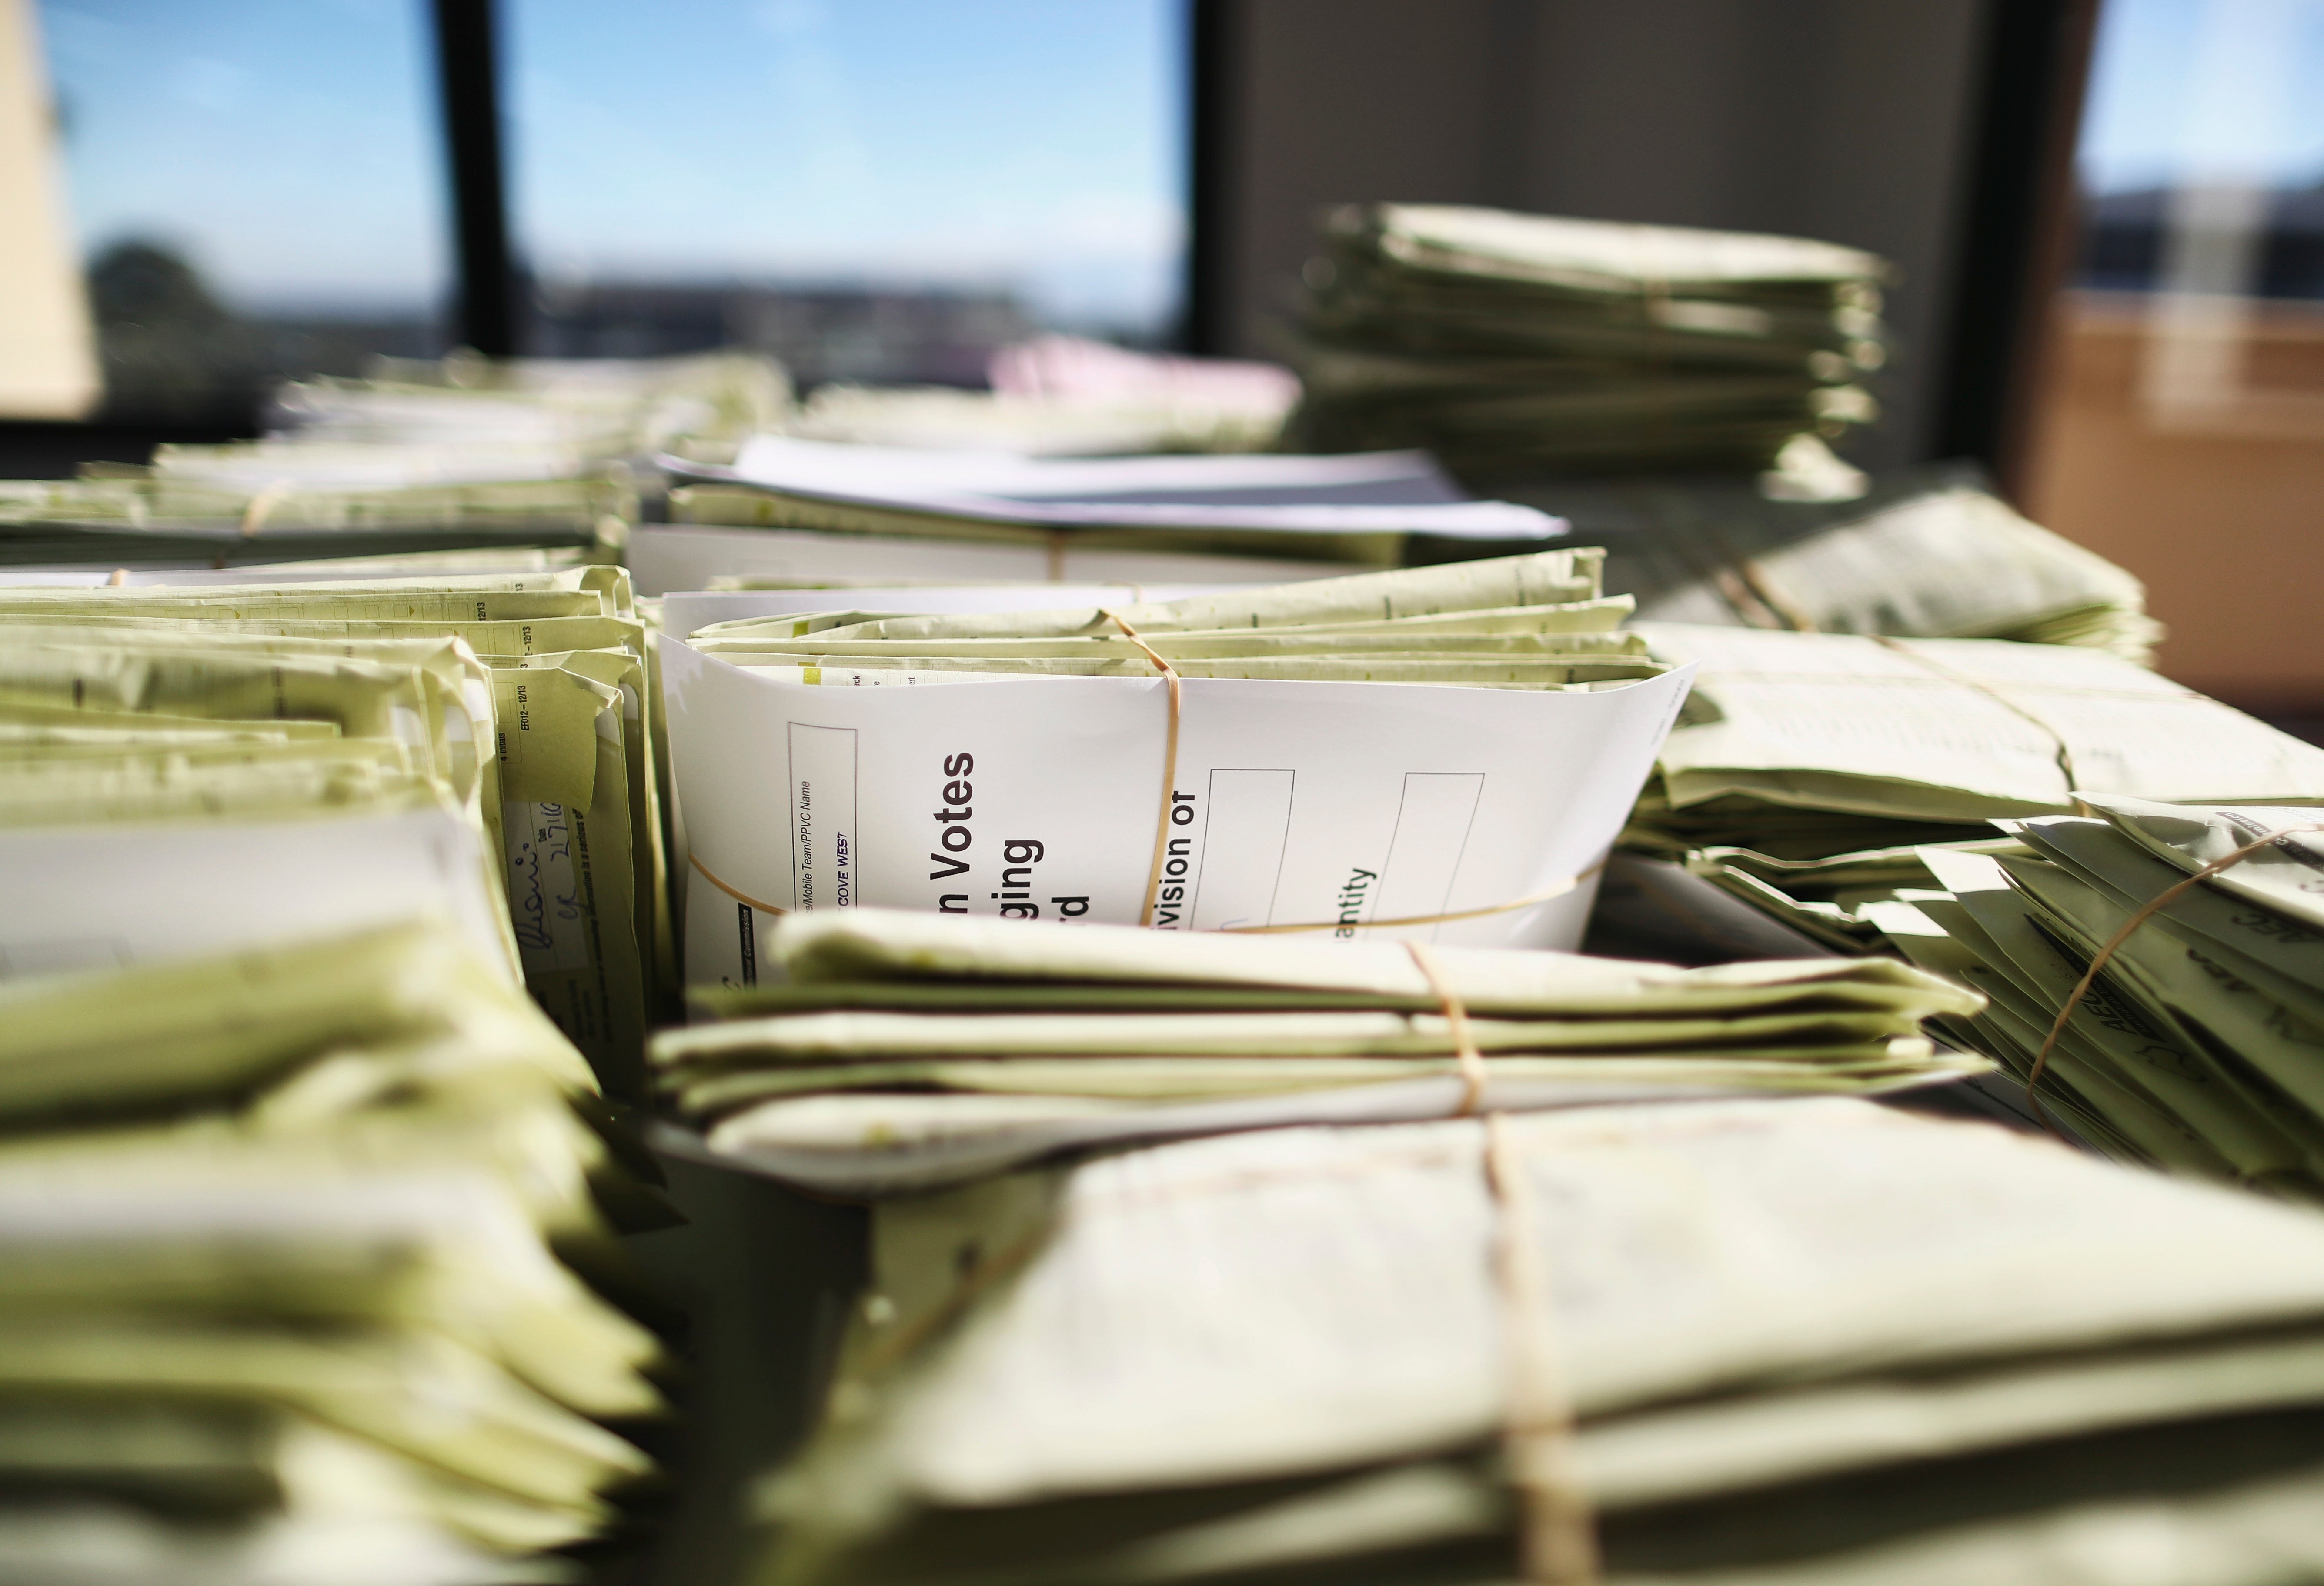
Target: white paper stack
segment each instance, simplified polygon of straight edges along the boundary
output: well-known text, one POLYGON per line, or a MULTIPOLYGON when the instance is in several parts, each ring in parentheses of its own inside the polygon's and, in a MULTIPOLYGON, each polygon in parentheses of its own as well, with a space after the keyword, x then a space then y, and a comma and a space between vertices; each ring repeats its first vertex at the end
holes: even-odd
POLYGON ((1347 938, 1367 933, 1480 945, 1574 945, 1601 860, 1685 692, 1686 676, 1648 660, 1634 636, 1610 631, 1628 605, 1597 596, 1597 553, 1575 549, 1125 606, 984 615, 733 623, 661 644, 675 774, 687 839, 687 982, 754 982, 756 937, 779 913, 874 905, 991 917, 1146 923, 1164 931, 1259 927, 1347 938))
POLYGON ((1563 532, 1562 522, 1533 508, 1468 499, 1423 453, 1393 453, 1346 457, 1167 456, 1067 459, 996 452, 925 450, 761 436, 744 445, 730 466, 663 459, 674 473, 701 482, 672 492, 671 513, 696 535, 721 526, 731 531, 717 542, 746 560, 728 571, 758 573, 770 562, 795 572, 878 576, 919 566, 922 577, 1253 583, 1399 561, 1422 543, 1451 548, 1457 555, 1548 540, 1563 532), (754 554, 742 527, 780 536, 754 554))

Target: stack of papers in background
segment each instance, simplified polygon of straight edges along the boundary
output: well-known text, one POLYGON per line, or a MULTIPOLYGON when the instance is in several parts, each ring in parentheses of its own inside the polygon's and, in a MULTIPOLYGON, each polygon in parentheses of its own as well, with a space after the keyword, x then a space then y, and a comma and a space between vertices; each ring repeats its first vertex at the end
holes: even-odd
POLYGON ((660 359, 486 359, 465 352, 434 361, 380 359, 372 378, 355 381, 324 378, 288 384, 276 394, 270 425, 276 436, 307 444, 414 447, 463 454, 495 468, 521 467, 537 456, 639 461, 675 446, 729 444, 781 421, 790 392, 781 367, 760 355, 724 351, 660 359))
MULTIPOLYGON (((779 538, 726 533, 706 544, 728 560, 724 572, 756 572, 755 560, 773 555, 799 571, 867 576, 918 566, 924 577, 1176 582, 1259 582, 1402 561, 1425 544, 1458 554, 1548 540, 1564 532, 1562 521, 1529 507, 1471 500, 1423 453, 1346 457, 1251 456, 1057 459, 998 452, 928 451, 763 436, 746 443, 730 466, 665 459, 675 473, 703 482, 671 492, 670 512, 684 524, 781 530, 779 538)), ((684 586, 656 580, 659 540, 686 537, 686 530, 647 530, 637 549, 645 588, 684 586)))
MULTIPOLYGON (((2308 1200, 2324 1196, 2324 843, 2311 831, 2289 835, 2165 902, 2107 958, 2044 1061, 2036 1092, 2042 1105, 2087 1141, 2119 1158, 2242 1182, 2308 1200)), ((2311 807, 2188 807, 2092 794, 2089 816, 2048 816, 1997 823, 2024 845, 1992 857, 1932 851, 1925 857, 1936 886, 1865 903, 1861 909, 1913 960, 1987 991, 1992 1005, 1968 1023, 1967 1037, 2024 1081, 2079 981, 2136 913, 2204 866, 2270 833, 2316 827, 2324 813, 2311 807)))
POLYGON ((1051 335, 1000 348, 988 362, 991 391, 826 385, 816 390, 781 426, 787 434, 812 439, 932 448, 995 448, 1028 455, 1075 456, 1188 452, 1227 453, 1271 450, 1300 392, 1297 379, 1279 366, 1233 360, 1149 355, 1080 337, 1051 335))
POLYGON ((361 460, 377 483, 351 483, 351 468, 304 475, 298 460, 214 473, 108 469, 105 477, 67 481, 0 482, 0 562, 17 565, 224 567, 234 565, 362 555, 410 557, 449 551, 563 548, 613 558, 638 512, 637 493, 625 472, 594 468, 569 477, 441 478, 428 457, 391 451, 361 460))
POLYGON ((762 945, 766 977, 757 988, 696 990, 696 1005, 730 1021, 664 1033, 653 1047, 659 1083, 718 1154, 820 1190, 859 1194, 956 1181, 1068 1148, 1269 1124, 1443 1117, 1466 1109, 1600 1104, 1643 1097, 1884 1091, 1978 1071, 1977 1060, 1936 1056, 1919 1028, 1924 1017, 1976 1012, 1976 997, 1886 959, 1818 960, 1683 971, 1565 954, 1447 948, 1436 961, 1445 987, 1462 1000, 1489 1076, 1477 1097, 1466 1098, 1442 1002, 1402 945, 1174 935, 862 909, 784 918, 762 945))
MULTIPOLYGON (((223 956, 0 982, 0 1575, 20 1581, 258 1586, 456 1586, 570 1578, 563 1562, 537 1555, 601 1535, 619 1518, 613 1499, 652 1472, 645 1453, 604 1425, 659 1415, 656 1338, 595 1293, 567 1261, 615 1271, 612 1205, 634 1225, 653 1198, 613 1157, 588 1065, 457 932, 418 923, 223 956)), ((12 891, 5 933, 26 925, 26 900, 12 891)))
POLYGON ((858 612, 834 612, 808 622, 787 616, 720 623, 688 635, 691 648, 744 664, 1056 676, 1149 676, 1155 669, 1140 642, 1187 676, 1562 686, 1651 675, 1661 670, 1637 636, 1615 632, 1630 603, 1598 594, 1599 551, 1579 548, 1535 555, 1262 587, 1238 586, 1165 603, 1141 602, 1106 610, 1074 607, 866 617, 858 612))
POLYGON ((394 362, 383 379, 292 383, 277 394, 274 433, 262 440, 212 446, 161 446, 150 466, 88 465, 80 481, 0 483, 0 559, 11 563, 216 567, 369 554, 407 556, 464 549, 588 548, 610 561, 625 541, 653 456, 677 445, 733 444, 779 420, 788 392, 775 365, 749 355, 721 354, 656 362, 492 362, 462 355, 430 364, 394 362))
POLYGON ((2015 844, 1987 824, 1997 817, 2073 814, 2079 799, 2107 792, 2169 803, 2301 804, 2324 801, 2324 752, 2098 649, 1974 640, 1904 640, 1648 623, 1637 629, 1661 659, 1700 666, 1694 690, 1623 837, 1626 847, 1675 859, 1833 947, 1862 952, 1881 941, 1881 927, 1858 906, 1903 888, 1934 886, 1918 846, 1941 843, 1990 852, 2015 844))
MULTIPOLYGON (((1844 510, 1712 485, 1541 485, 1614 549, 1573 548, 1548 510, 1471 499, 1427 454, 1095 457, 1076 451, 1261 446, 1288 398, 1282 379, 1049 343, 1016 351, 991 393, 825 392, 800 410, 763 359, 408 364, 285 389, 273 436, 1 497, 0 627, 0 1577, 86 1586, 439 1586, 570 1579, 654 1470, 623 1430, 660 1412, 658 1339, 606 1296, 639 1294, 613 1236, 666 1222, 629 1103, 659 1102, 662 1151, 870 1201, 873 1265, 813 1445, 759 1494, 765 1586, 1377 1586, 1508 1580, 1545 1446, 1566 1459, 1617 1584, 2097 1586, 2324 1579, 2324 1224, 2290 1209, 1852 1099, 1999 1074, 1923 1034, 1929 1019, 2020 1079, 2099 945, 2197 866, 2324 803, 2324 754, 2153 676, 2140 587, 1949 474, 1892 482, 1844 510), (1617 837, 1772 938, 1776 919, 1848 955, 1682 969, 1527 949, 1578 945, 1617 837), (1517 1360, 1560 1361, 1575 1426, 1512 1395, 1517 1360), (680 919, 696 1026, 648 1034, 678 1017, 680 919), (1546 1268, 1545 1295, 1508 1282, 1515 1249, 1546 1268)), ((1437 447, 1461 473, 1816 466, 1882 357, 1877 259, 1819 244, 1386 207, 1342 214, 1306 311, 1309 445, 1437 447)), ((2117 952, 2045 1065, 2043 1104, 2107 1155, 2306 1198, 2324 1194, 2324 840, 2295 837, 2164 906, 2117 952)), ((809 1259, 765 1274, 706 1235, 698 1249, 750 1287, 846 1290, 809 1259)))
POLYGON ((440 577, 571 570, 604 562, 605 553, 598 548, 520 546, 342 557, 335 556, 196 567, 145 565, 12 567, 0 573, 1 587, 171 585, 189 586, 440 577))
POLYGON ((1578 537, 1606 548, 1608 590, 1633 595, 1645 620, 1925 638, 1987 638, 2090 646, 2148 665, 2161 626, 2145 614, 2145 592, 2133 575, 2024 519, 1987 490, 1977 468, 1957 464, 1903 469, 1878 477, 1865 498, 1840 504, 1769 500, 1748 484, 1649 479, 1535 487, 1514 493, 1571 519, 1578 537))
POLYGON ((784 629, 770 619, 788 618, 789 637, 821 632, 836 626, 914 615, 1019 613, 1052 604, 1120 610, 1140 601, 1171 602, 1199 595, 1226 593, 1240 586, 1137 586, 1126 584, 989 584, 887 587, 852 581, 838 586, 798 586, 745 578, 725 578, 707 589, 671 594, 650 604, 659 612, 660 631, 674 635, 692 634, 712 627, 747 623, 780 635, 784 629))
POLYGON ((268 939, 405 904, 405 887, 446 888, 483 943, 525 982, 615 1089, 637 1095, 648 1010, 675 991, 675 945, 665 901, 657 691, 648 682, 645 638, 621 569, 595 566, 560 571, 369 582, 0 588, 0 844, 8 849, 14 933, 56 964, 75 952, 103 962, 123 931, 173 933, 178 944, 268 939), (172 909, 136 906, 164 876, 175 878, 172 909))
POLYGON ((875 1209, 872 1286, 850 1327, 825 1425, 802 1459, 764 1484, 758 1509, 775 1535, 757 1579, 767 1586, 965 1586, 972 1583, 1515 1581, 1523 1472, 1549 1463, 1592 1510, 1608 1581, 1700 1586, 2124 1583, 2152 1579, 2244 1584, 2323 1574, 2324 1221, 2257 1199, 2111 1167, 2034 1139, 1833 1099, 1608 1108, 1501 1119, 1518 1191, 1488 1192, 1485 1129, 1471 1121, 1255 1133, 1130 1151, 1056 1174, 1027 1174, 875 1209), (1567 1441, 1546 1417, 1512 1434, 1517 1360, 1547 1356, 1579 1424, 1567 1441), (1495 1283, 1500 1240, 1536 1255, 1546 1294, 1495 1283))
POLYGON ((1861 380, 1886 357, 1880 308, 1886 263, 1862 251, 1800 239, 1538 217, 1452 207, 1377 205, 1333 210, 1324 226, 1325 251, 1307 266, 1295 360, 1306 396, 1289 429, 1293 443, 1322 451, 1426 446, 1467 480, 1531 472, 1615 473, 1653 468, 1766 470, 1797 437, 1836 438, 1877 416, 1861 380))

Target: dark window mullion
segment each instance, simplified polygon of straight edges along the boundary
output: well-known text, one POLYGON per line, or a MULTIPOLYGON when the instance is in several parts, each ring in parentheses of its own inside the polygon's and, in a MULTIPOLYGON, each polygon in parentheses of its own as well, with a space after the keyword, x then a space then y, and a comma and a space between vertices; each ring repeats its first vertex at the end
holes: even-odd
POLYGON ((484 354, 503 356, 516 353, 515 278, 510 249, 493 0, 434 0, 439 83, 453 205, 456 271, 456 333, 459 342, 484 354))

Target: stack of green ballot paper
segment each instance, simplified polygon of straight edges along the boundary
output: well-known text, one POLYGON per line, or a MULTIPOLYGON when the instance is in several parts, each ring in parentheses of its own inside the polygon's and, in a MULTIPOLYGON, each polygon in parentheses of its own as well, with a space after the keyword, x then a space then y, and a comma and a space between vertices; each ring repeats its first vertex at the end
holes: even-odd
POLYGON ((1306 395, 1289 429, 1293 443, 1323 451, 1426 447, 1465 479, 1541 472, 1603 473, 1665 468, 1766 470, 1800 437, 1832 438, 1877 417, 1878 408, 1859 381, 1885 361, 1880 292, 1888 265, 1858 250, 1803 239, 1600 222, 1453 207, 1379 204, 1340 207, 1324 220, 1324 251, 1306 265, 1295 359, 1306 395))
MULTIPOLYGON (((555 470, 617 460, 641 461, 673 447, 726 445, 777 425, 789 409, 790 382, 779 364, 761 354, 728 349, 665 358, 487 358, 464 349, 435 361, 380 357, 364 380, 320 377, 287 384, 275 393, 269 426, 281 438, 302 447, 408 447, 432 454, 441 464, 492 477, 525 477, 510 467, 555 470)), ((235 448, 165 448, 155 461, 162 469, 182 473, 207 472, 249 456, 235 448)))
POLYGON ((867 1193, 954 1180, 1073 1148, 1268 1124, 1439 1117, 1475 1105, 1523 1108, 1593 1104, 1649 1096, 1887 1091, 1981 1071, 1979 1060, 1937 1053, 1919 1031, 1924 1017, 1973 1012, 1979 1000, 1945 982, 1887 960, 1809 960, 1683 970, 1541 951, 1438 948, 1444 986, 1462 1001, 1488 1077, 1469 1095, 1442 1001, 1403 945, 1255 939, 860 908, 786 917, 761 948, 779 982, 690 992, 699 1009, 723 1020, 660 1034, 651 1050, 659 1085, 717 1156, 825 1190, 867 1193))
POLYGON ((1616 631, 1633 602, 1601 595, 1602 550, 1581 548, 1438 567, 1321 579, 1154 603, 1127 603, 1112 613, 1084 607, 1007 613, 915 616, 856 611, 726 622, 695 632, 690 647, 740 666, 801 669, 811 684, 895 671, 981 676, 1154 677, 1157 656, 1183 677, 1451 684, 1475 687, 1585 688, 1654 676, 1664 670, 1636 634, 1616 631))
POLYGON ((318 471, 300 460, 252 456, 243 475, 182 475, 160 469, 106 466, 94 477, 68 481, 0 481, 0 562, 21 565, 167 566, 211 567, 357 555, 420 555, 447 550, 572 547, 612 560, 638 514, 636 488, 625 471, 592 466, 564 477, 433 477, 425 465, 368 452, 341 468, 318 471))
POLYGON ((1215 524, 1200 510, 1176 512, 1167 506, 1130 507, 1149 521, 1074 521, 1073 503, 1060 506, 971 500, 852 500, 790 493, 758 484, 707 483, 678 485, 669 495, 672 523, 712 529, 750 529, 819 535, 833 549, 916 548, 950 566, 966 566, 961 557, 1008 550, 1040 552, 1061 570, 1091 557, 1167 558, 1144 564, 1161 577, 1189 582, 1209 582, 1177 558, 1250 559, 1323 572, 1347 566, 1395 565, 1407 540, 1404 530, 1370 524, 1341 531, 1215 524))
POLYGON ((1985 991, 1989 1006, 1960 1022, 1960 1037, 2026 1082, 2070 1000, 2074 1009, 2043 1062, 2034 1094, 2052 1119, 2111 1157, 2236 1182, 2307 1200, 2324 1200, 2324 879, 2318 808, 2168 805, 2094 794, 2089 816, 2043 816, 1995 823, 2018 844, 1990 856, 1931 849, 1924 857, 1934 885, 1863 904, 1863 910, 1911 960, 1985 991), (2200 869, 2277 831, 2290 834, 2208 880, 2182 886, 2200 869), (2074 987, 2142 908, 2162 903, 2106 956, 2086 993, 2074 1000, 2074 987))
POLYGON ((1861 907, 1905 888, 1937 886, 1919 850, 1932 844, 1991 853, 2015 845, 1987 824, 1997 818, 2072 814, 2080 801, 2106 793, 2180 805, 2305 804, 2324 801, 2324 752, 2103 650, 2082 646, 1947 639, 1906 640, 1646 622, 1636 629, 1662 660, 1700 664, 1694 688, 1623 836, 1625 847, 1675 860, 1837 950, 1865 951, 1882 943, 1882 928, 1861 907))
POLYGON ((631 1176, 609 1143, 619 1136, 584 1059, 521 994, 479 964, 456 933, 424 919, 360 935, 160 964, 0 981, 0 1577, 91 1586, 166 1581, 200 1586, 453 1586, 577 1579, 566 1550, 622 1524, 622 1495, 653 1479, 651 1462, 616 1426, 662 1415, 659 1341, 580 1276, 621 1274, 617 1231, 666 1223, 655 1192, 631 1176))
POLYGON ((0 563, 215 566, 359 555, 414 555, 458 549, 584 548, 609 561, 618 555, 640 513, 640 482, 652 483, 650 458, 675 446, 726 445, 776 423, 788 403, 788 383, 778 366, 752 354, 723 353, 666 360, 490 360, 462 353, 437 362, 383 360, 375 378, 293 383, 276 394, 267 438, 219 445, 161 445, 149 465, 86 464, 81 480, 0 482, 0 563))
POLYGON ((1162 453, 1236 453, 1269 451, 1277 445, 1290 401, 1242 393, 1236 401, 1223 401, 1216 392, 1128 391, 1102 394, 973 391, 952 387, 857 385, 834 382, 817 386, 782 423, 782 432, 802 438, 857 444, 1002 450, 1038 456, 1112 456, 1162 453))
POLYGON ((1511 493, 1572 520, 1577 535, 1605 546, 1607 586, 1637 597, 1642 620, 1923 638, 1985 638, 2093 647, 2149 665, 2161 626, 2146 614, 2144 586, 2126 570, 2025 519, 1992 493, 1974 466, 1955 463, 1897 470, 1875 478, 1864 497, 1843 503, 1770 500, 1745 482, 1647 479, 1537 486, 1511 493))
POLYGON ((1328 1582, 1477 1586, 1524 1579, 1517 1538, 1527 1496, 1554 1484, 1600 1554, 1608 1586, 2267 1586, 2324 1577, 2324 1220, 2310 1212, 2107 1165, 2037 1138, 1827 1097, 1784 1102, 1678 1103, 1506 1118, 1490 1190, 1486 1128, 1471 1120, 1353 1130, 1278 1130, 1147 1148, 873 1208, 872 1278, 844 1342, 825 1425, 801 1457, 762 1485, 761 1586, 1305 1586, 1328 1582), (1546 1412, 1514 1427, 1518 1360, 1553 1360, 1573 1429, 1546 1412), (1505 1240, 1536 1257, 1546 1293, 1497 1281, 1505 1240))
POLYGON ((50 931, 48 963, 134 960, 167 945, 138 936, 173 921, 192 941, 260 939, 289 928, 364 920, 365 889, 397 886, 379 847, 426 811, 461 828, 422 844, 447 877, 438 906, 464 917, 482 951, 524 983, 617 1092, 640 1093, 641 1043, 652 1007, 675 986, 675 947, 665 893, 658 708, 642 627, 621 569, 592 565, 536 573, 466 573, 411 579, 106 587, 0 587, 0 848, 17 853, 18 918, 50 931), (184 875, 187 889, 159 903, 129 855, 184 875), (89 851, 81 869, 43 860, 62 845, 89 851), (284 844, 316 852, 292 863, 284 844), (195 882, 215 871, 208 900, 195 882))

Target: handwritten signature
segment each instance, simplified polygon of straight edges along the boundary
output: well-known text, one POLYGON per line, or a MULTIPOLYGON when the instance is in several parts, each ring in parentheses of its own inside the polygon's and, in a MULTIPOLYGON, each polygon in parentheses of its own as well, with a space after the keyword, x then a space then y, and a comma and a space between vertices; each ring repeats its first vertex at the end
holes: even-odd
POLYGON ((571 868, 572 834, 568 814, 561 805, 536 804, 537 822, 531 838, 520 841, 510 861, 514 881, 512 890, 512 927, 521 949, 545 953, 558 943, 553 921, 578 921, 582 913, 571 868), (563 875, 544 875, 544 867, 563 865, 563 875))

